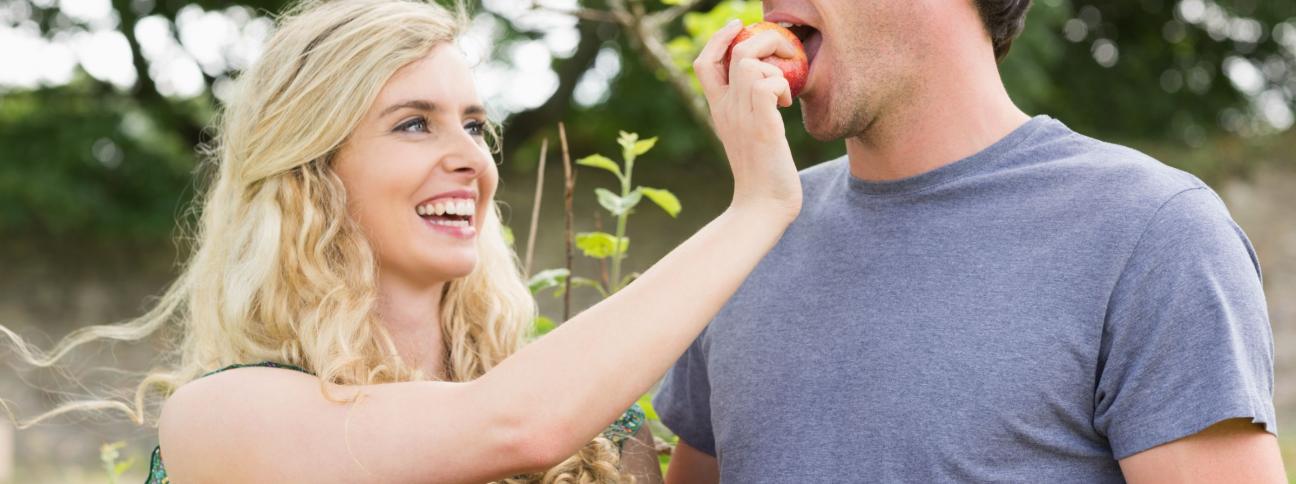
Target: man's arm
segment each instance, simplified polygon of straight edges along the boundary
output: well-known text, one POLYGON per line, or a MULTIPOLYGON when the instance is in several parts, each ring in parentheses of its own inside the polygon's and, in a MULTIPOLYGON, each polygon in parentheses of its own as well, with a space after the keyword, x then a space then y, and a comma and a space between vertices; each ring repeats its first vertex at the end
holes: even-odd
POLYGON ((1220 422, 1197 434, 1135 454, 1120 461, 1120 465, 1127 481, 1132 484, 1167 483, 1208 483, 1219 482, 1286 483, 1287 479, 1276 438, 1248 419, 1233 419, 1220 422))
POLYGON ((719 482, 719 474, 718 463, 715 457, 690 446, 681 439, 673 452, 666 478, 666 484, 715 484, 719 482))

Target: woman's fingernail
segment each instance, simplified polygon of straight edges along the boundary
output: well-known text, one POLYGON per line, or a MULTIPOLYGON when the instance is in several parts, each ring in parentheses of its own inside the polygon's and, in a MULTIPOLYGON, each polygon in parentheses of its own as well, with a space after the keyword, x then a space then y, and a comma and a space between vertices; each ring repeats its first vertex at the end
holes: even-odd
POLYGON ((741 22, 738 18, 733 18, 726 23, 725 27, 726 29, 735 27, 736 26, 741 26, 741 22))

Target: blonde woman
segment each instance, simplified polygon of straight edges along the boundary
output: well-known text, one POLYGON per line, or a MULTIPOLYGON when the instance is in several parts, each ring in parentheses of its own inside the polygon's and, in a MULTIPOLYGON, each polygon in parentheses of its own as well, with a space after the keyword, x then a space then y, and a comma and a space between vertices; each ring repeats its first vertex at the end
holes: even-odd
POLYGON ((148 422, 146 395, 169 395, 157 419, 160 441, 150 482, 480 482, 496 480, 550 482, 614 482, 624 480, 615 442, 639 425, 631 406, 679 356, 779 237, 800 209, 801 190, 776 106, 792 102, 779 70, 756 60, 783 48, 775 36, 758 37, 735 50, 734 69, 723 73, 721 59, 738 26, 732 23, 709 43, 696 65, 735 176, 732 206, 623 291, 584 312, 535 343, 521 346, 535 309, 502 232, 494 198, 498 173, 486 146, 487 121, 464 58, 452 44, 463 16, 432 4, 409 1, 346 0, 301 6, 283 20, 258 63, 246 72, 219 122, 213 181, 203 198, 196 252, 156 308, 135 322, 79 330, 46 355, 5 330, 28 363, 48 366, 79 344, 98 339, 138 339, 171 324, 183 335, 166 365, 142 381, 133 403, 94 401, 69 404, 39 418, 74 410, 115 408, 128 411, 137 422, 148 422))

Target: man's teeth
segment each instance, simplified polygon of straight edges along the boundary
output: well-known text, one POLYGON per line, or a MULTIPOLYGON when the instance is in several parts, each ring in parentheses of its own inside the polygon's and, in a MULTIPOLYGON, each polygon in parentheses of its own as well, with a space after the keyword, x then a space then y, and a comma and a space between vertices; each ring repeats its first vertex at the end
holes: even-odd
POLYGON ((421 205, 416 208, 417 212, 420 216, 440 216, 445 215, 468 216, 473 216, 476 211, 476 205, 475 200, 469 199, 457 199, 453 200, 444 200, 421 205))

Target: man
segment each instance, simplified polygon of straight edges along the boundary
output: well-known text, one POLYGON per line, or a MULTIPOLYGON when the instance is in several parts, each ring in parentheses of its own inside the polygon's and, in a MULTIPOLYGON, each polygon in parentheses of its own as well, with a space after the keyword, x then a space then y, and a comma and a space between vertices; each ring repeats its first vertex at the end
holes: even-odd
MULTIPOLYGON (((940 482, 961 481, 1075 482, 1285 482, 1272 406, 1272 345, 1259 269, 1251 245, 1214 192, 1201 181, 1132 150, 1083 137, 1050 117, 1027 117, 1007 96, 996 66, 1022 28, 1030 0, 764 0, 767 21, 795 23, 812 57, 811 77, 800 99, 807 131, 820 140, 845 139, 848 156, 803 171, 804 205, 799 220, 668 375, 655 402, 663 421, 681 437, 666 481, 672 483, 940 482)), ((698 70, 716 68, 700 59, 698 70)))

